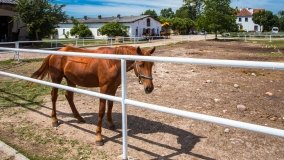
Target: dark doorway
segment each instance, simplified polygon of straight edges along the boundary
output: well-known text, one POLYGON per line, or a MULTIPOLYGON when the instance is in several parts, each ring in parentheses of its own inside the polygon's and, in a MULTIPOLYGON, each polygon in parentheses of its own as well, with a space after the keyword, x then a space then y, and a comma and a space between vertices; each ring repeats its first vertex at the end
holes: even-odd
POLYGON ((4 16, 0 16, 0 42, 3 42, 12 41, 12 30, 13 24, 12 17, 4 16))

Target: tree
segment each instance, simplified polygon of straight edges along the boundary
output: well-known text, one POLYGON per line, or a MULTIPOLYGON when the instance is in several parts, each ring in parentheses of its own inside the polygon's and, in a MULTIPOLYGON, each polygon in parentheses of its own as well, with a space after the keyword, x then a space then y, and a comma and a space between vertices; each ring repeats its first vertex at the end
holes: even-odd
POLYGON ((56 28, 59 23, 64 21, 68 18, 62 10, 65 5, 50 4, 48 0, 18 0, 17 3, 16 9, 19 19, 20 19, 26 24, 27 30, 31 38, 31 39, 35 39, 38 40, 51 34, 54 29, 56 28))
POLYGON ((70 31, 70 34, 73 36, 78 35, 76 36, 83 37, 92 37, 93 35, 91 31, 87 25, 81 23, 77 20, 76 19, 72 19, 73 23, 73 27, 70 31))
POLYGON ((280 11, 279 11, 278 15, 279 19, 278 20, 279 24, 279 28, 282 32, 284 29, 284 10, 280 11))
POLYGON ((198 19, 197 22, 199 29, 204 29, 211 32, 211 31, 215 33, 215 39, 217 39, 217 36, 218 32, 223 33, 221 32, 229 31, 233 31, 237 30, 237 26, 235 18, 235 11, 234 9, 230 7, 230 0, 208 0, 204 1, 205 6, 204 11, 198 19))
POLYGON ((158 16, 155 10, 151 10, 150 9, 146 10, 143 14, 142 12, 142 15, 150 15, 152 18, 157 19, 158 19, 158 16))
POLYGON ((187 8, 189 7, 184 6, 180 7, 180 8, 176 10, 176 17, 181 18, 192 18, 190 12, 191 11, 187 8))
POLYGON ((206 0, 183 0, 184 4, 184 6, 188 8, 190 14, 190 18, 194 20, 198 18, 201 15, 203 7, 204 7, 204 1, 206 0))
POLYGON ((253 14, 253 19, 254 23, 258 24, 262 26, 263 26, 263 31, 271 31, 272 27, 275 27, 273 26, 277 25, 278 21, 278 17, 271 12, 272 11, 268 11, 264 10, 266 11, 261 11, 257 13, 253 14))
POLYGON ((172 10, 172 8, 164 8, 166 9, 162 9, 160 12, 160 16, 163 18, 172 18, 176 15, 175 14, 172 10))
POLYGON ((190 30, 194 27, 194 23, 191 19, 187 18, 181 18, 175 17, 177 18, 172 19, 171 24, 172 29, 176 31, 179 34, 188 34, 190 30))
POLYGON ((103 26, 99 29, 99 31, 102 35, 106 35, 110 37, 121 36, 127 36, 127 27, 117 22, 112 22, 108 23, 103 26))

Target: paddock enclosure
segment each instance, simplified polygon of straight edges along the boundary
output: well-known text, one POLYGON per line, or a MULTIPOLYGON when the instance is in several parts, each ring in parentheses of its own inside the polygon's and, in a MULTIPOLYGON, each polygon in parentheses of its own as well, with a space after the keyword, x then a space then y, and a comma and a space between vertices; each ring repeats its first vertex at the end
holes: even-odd
MULTIPOLYGON (((283 71, 266 70, 258 69, 227 68, 170 63, 157 63, 154 68, 154 79, 155 91, 150 95, 144 95, 142 86, 137 85, 137 79, 133 73, 127 73, 127 98, 168 107, 230 119, 276 128, 284 130, 284 114, 283 71), (237 105, 245 105, 245 110, 238 110, 237 105)), ((276 137, 228 127, 224 127, 209 123, 202 122, 128 106, 128 128, 129 156, 140 159, 278 159, 284 159, 283 139, 276 137)), ((16 146, 24 148, 28 154, 32 154, 35 146, 41 156, 52 155, 48 158, 63 158, 77 157, 83 159, 118 159, 121 154, 121 104, 115 103, 114 111, 114 120, 117 126, 116 131, 109 131, 104 123, 105 146, 97 148, 94 144, 95 125, 98 109, 98 98, 76 94, 75 99, 78 110, 86 120, 87 124, 78 124, 71 115, 71 111, 63 94, 58 103, 58 117, 63 123, 56 129, 51 129, 49 116, 51 107, 50 94, 42 95, 43 101, 42 106, 34 108, 17 105, 13 107, 1 107, 1 139, 5 139, 16 146), (22 141, 18 142, 9 137, 22 141), (52 136, 48 139, 50 133, 52 136)), ((161 56, 249 60, 284 62, 283 48, 279 48, 280 53, 273 48, 266 48, 261 44, 253 43, 201 41, 175 44, 157 48, 154 56, 161 56)), ((12 65, 4 70, 28 76, 40 65, 41 61, 32 61, 12 65)), ((21 96, 14 92, 7 92, 1 88, 1 99, 14 96, 21 96)), ((1 77, 2 84, 11 79, 1 77)), ((119 89, 116 96, 121 96, 119 89)))

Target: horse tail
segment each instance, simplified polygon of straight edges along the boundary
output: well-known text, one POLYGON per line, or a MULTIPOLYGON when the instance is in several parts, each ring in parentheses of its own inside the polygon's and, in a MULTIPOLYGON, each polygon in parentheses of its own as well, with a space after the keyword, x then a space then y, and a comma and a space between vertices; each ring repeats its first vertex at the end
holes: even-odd
POLYGON ((49 55, 49 56, 45 58, 41 66, 37 71, 32 74, 31 78, 40 79, 42 79, 48 74, 49 62, 51 55, 49 55))

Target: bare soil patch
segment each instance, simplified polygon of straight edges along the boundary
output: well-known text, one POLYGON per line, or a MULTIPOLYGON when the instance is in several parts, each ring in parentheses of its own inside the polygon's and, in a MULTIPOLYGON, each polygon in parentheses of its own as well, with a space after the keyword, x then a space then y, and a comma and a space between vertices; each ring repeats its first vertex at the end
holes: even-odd
MULTIPOLYGON (((155 89, 151 95, 145 95, 143 90, 133 72, 128 72, 128 98, 174 108, 262 125, 284 129, 284 72, 279 71, 232 68, 225 68, 167 63, 156 63, 153 71, 155 89), (247 107, 245 111, 239 111, 236 106, 241 104, 247 107), (273 94, 268 96, 267 91, 273 94), (235 83, 239 87, 234 87, 235 83)), ((138 159, 228 159, 236 160, 249 159, 255 160, 262 159, 284 159, 284 139, 267 135, 192 120, 129 106, 128 111, 129 156, 138 159)), ((28 154, 32 153, 52 159, 117 159, 121 154, 121 113, 120 104, 116 103, 113 112, 114 121, 117 129, 113 131, 109 130, 105 122, 103 126, 103 133, 105 140, 105 145, 101 147, 95 146, 95 133, 98 109, 98 98, 76 94, 75 103, 79 111, 88 123, 80 124, 72 117, 71 110, 63 94, 61 94, 57 103, 58 117, 62 124, 56 129, 51 128, 50 114, 51 110, 51 103, 49 95, 44 96, 44 104, 38 108, 17 107, 11 108, 2 108, 0 118, 1 138, 22 149, 28 154)), ((189 57, 200 58, 230 59, 284 62, 284 54, 273 55, 274 48, 266 48, 260 44, 236 42, 198 41, 158 47, 155 56, 189 57)), ((29 75, 39 67, 40 62, 35 62, 24 65, 17 69, 13 68, 7 70, 16 71, 29 75)), ((120 97, 120 88, 116 94, 120 97)))

